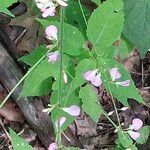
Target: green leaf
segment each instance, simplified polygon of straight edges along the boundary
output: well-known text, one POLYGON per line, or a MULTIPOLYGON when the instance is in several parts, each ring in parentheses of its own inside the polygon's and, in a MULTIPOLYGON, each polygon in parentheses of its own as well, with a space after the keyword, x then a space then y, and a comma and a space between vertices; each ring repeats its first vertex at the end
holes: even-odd
MULTIPOLYGON (((45 95, 49 93, 51 89, 51 85, 50 78, 52 76, 56 78, 57 79, 59 75, 59 66, 60 60, 58 61, 54 64, 48 62, 47 59, 45 59, 27 76, 24 82, 23 89, 21 95, 22 97, 33 96, 38 96, 45 95)), ((66 68, 70 65, 70 60, 68 56, 66 55, 62 56, 64 57, 63 67, 66 68)))
POLYGON ((13 4, 14 3, 18 1, 16 0, 0 0, 0 12, 4 13, 13 17, 15 16, 7 9, 7 8, 13 4))
MULTIPOLYGON (((69 84, 64 86, 63 87, 61 95, 62 97, 60 106, 61 108, 64 107, 68 107, 72 105, 76 105, 80 106, 80 101, 78 97, 76 96, 75 92, 70 93, 72 92, 70 92, 72 86, 73 85, 69 84)), ((63 131, 66 130, 67 127, 73 122, 75 118, 72 116, 71 116, 67 113, 63 111, 57 107, 55 107, 51 113, 51 118, 54 124, 56 121, 57 119, 58 121, 58 118, 60 115, 66 117, 66 121, 65 122, 61 128, 63 131)), ((51 105, 56 104, 57 104, 58 98, 58 91, 53 91, 51 96, 50 101, 51 105)))
POLYGON ((16 134, 10 127, 9 130, 9 134, 11 139, 12 147, 13 145, 13 150, 33 150, 33 148, 27 143, 29 142, 27 142, 16 134))
POLYGON ((81 86, 86 82, 84 78, 83 79, 83 74, 87 71, 96 69, 96 62, 93 60, 87 59, 83 59, 77 66, 75 69, 76 70, 75 73, 75 78, 73 80, 73 84, 72 91, 76 90, 77 88, 81 86))
POLYGON ((91 0, 99 6, 100 4, 101 6, 101 1, 99 0, 91 0))
MULTIPOLYGON (((69 24, 65 23, 64 24, 63 41, 63 52, 73 56, 78 56, 84 52, 83 45, 84 45, 84 41, 85 41, 83 36, 81 32, 75 27, 69 24)), ((51 24, 55 25, 55 27, 56 25, 59 31, 60 28, 60 23, 55 21, 50 21, 43 19, 35 19, 37 20, 45 27, 46 27, 51 24)))
POLYGON ((122 145, 123 146, 126 148, 130 148, 128 147, 132 146, 133 142, 129 135, 125 132, 120 130, 118 132, 118 137, 119 141, 122 145))
POLYGON ((141 144, 147 143, 145 142, 147 141, 150 134, 150 126, 145 126, 143 127, 139 130, 137 131, 140 133, 140 137, 136 140, 136 143, 141 144))
POLYGON ((133 49, 133 45, 123 36, 122 35, 119 41, 119 45, 117 49, 117 53, 116 54, 120 56, 122 59, 126 59, 128 55, 132 50, 133 49))
POLYGON ((136 46, 139 51, 142 58, 144 58, 144 57, 147 52, 147 51, 150 47, 150 27, 150 1, 148 0, 124 0, 124 4, 125 20, 125 24, 123 33, 128 40, 135 46, 136 46))
MULTIPOLYGON (((68 5, 65 10, 65 15, 66 23, 68 23, 72 25, 77 27, 83 34, 85 37, 86 33, 86 26, 81 10, 78 2, 76 1, 68 0, 68 5)), ((82 6, 84 14, 85 14, 87 20, 88 20, 90 15, 87 9, 83 6, 82 6)))
POLYGON ((112 95, 119 101, 126 106, 128 106, 128 98, 132 98, 141 103, 145 104, 142 98, 137 91, 133 81, 130 74, 124 69, 122 65, 112 59, 108 58, 106 59, 102 59, 101 57, 100 61, 100 65, 101 65, 103 69, 102 68, 101 72, 103 83, 104 86, 109 93, 111 92, 112 95), (109 73, 109 69, 113 68, 116 67, 117 67, 119 72, 121 73, 121 78, 113 82, 111 81, 111 77, 109 73), (115 82, 119 82, 124 81, 126 80, 130 80, 130 85, 125 87, 123 86, 116 85, 115 82))
POLYGON ((98 97, 96 93, 92 87, 93 86, 87 85, 85 87, 81 88, 80 93, 79 91, 79 96, 82 100, 82 104, 83 102, 82 107, 83 109, 91 118, 92 119, 96 122, 97 122, 101 114, 102 114, 101 111, 102 108, 100 104, 98 104, 99 102, 98 97))
POLYGON ((98 50, 100 49, 98 48, 108 47, 112 45, 119 37, 121 33, 123 28, 124 16, 123 12, 121 11, 123 8, 123 4, 122 0, 109 0, 100 5, 92 14, 88 22, 87 33, 87 35, 89 39, 97 49, 98 50))
POLYGON ((45 54, 46 54, 47 51, 45 46, 43 45, 40 46, 31 52, 31 53, 20 58, 19 61, 21 61, 31 66, 34 66, 32 65, 36 64, 37 61, 45 54))

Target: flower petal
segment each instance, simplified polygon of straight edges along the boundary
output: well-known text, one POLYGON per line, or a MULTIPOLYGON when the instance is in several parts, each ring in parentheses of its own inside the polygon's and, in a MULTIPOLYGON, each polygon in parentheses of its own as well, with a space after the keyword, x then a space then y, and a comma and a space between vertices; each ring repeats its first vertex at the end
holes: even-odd
POLYGON ((118 68, 116 67, 109 69, 109 72, 111 76, 112 81, 116 81, 115 80, 120 78, 121 76, 122 75, 118 72, 118 68))
POLYGON ((54 6, 54 3, 50 2, 52 1, 46 0, 37 0, 35 1, 37 6, 40 10, 52 7, 54 6))
POLYGON ((50 40, 57 40, 58 39, 57 35, 58 31, 57 27, 53 25, 51 25, 47 27, 45 31, 46 35, 46 37, 50 40))
POLYGON ((54 64, 58 59, 59 55, 59 51, 57 51, 53 52, 47 53, 48 62, 50 62, 54 64))
POLYGON ((63 72, 63 80, 65 84, 67 84, 68 78, 66 73, 65 72, 64 70, 63 72))
POLYGON ((96 77, 92 79, 91 82, 94 86, 99 87, 102 83, 102 81, 99 73, 97 76, 94 76, 96 77))
POLYGON ((55 127, 58 128, 58 120, 60 123, 60 127, 65 123, 66 119, 66 117, 62 117, 55 122, 55 127))
POLYGON ((131 124, 132 129, 137 130, 139 130, 143 125, 143 123, 141 119, 137 118, 136 118, 132 120, 132 126, 131 124))
POLYGON ((130 108, 128 107, 123 107, 119 110, 125 111, 130 108))
POLYGON ((127 132, 130 136, 130 137, 136 141, 140 136, 140 133, 139 132, 135 132, 131 130, 127 131, 127 132))
POLYGON ((58 4, 65 7, 69 5, 64 1, 66 0, 56 0, 58 4))
POLYGON ((56 150, 57 146, 55 142, 53 143, 51 143, 48 148, 48 150, 56 150))
POLYGON ((121 82, 116 82, 115 84, 122 86, 126 86, 125 87, 130 85, 130 80, 126 80, 121 82))
POLYGON ((106 115, 110 116, 115 112, 113 111, 111 111, 106 115))
POLYGON ((76 105, 72 105, 72 106, 64 108, 61 109, 66 112, 72 116, 78 116, 80 113, 80 108, 77 106, 76 105))
POLYGON ((83 76, 85 80, 90 81, 92 81, 95 77, 98 70, 99 69, 94 69, 96 70, 92 70, 85 72, 83 76))
POLYGON ((42 10, 43 14, 42 12, 42 17, 45 18, 49 16, 54 16, 55 14, 55 7, 52 7, 42 10))

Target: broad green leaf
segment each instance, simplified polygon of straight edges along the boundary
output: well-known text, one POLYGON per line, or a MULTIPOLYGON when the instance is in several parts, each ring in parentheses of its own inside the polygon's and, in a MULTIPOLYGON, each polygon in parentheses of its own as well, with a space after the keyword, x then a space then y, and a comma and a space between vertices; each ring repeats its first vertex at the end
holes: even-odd
POLYGON ((142 98, 137 91, 133 81, 130 74, 124 69, 122 65, 112 59, 108 58, 106 59, 102 59, 101 57, 100 61, 100 65, 101 65, 103 69, 101 71, 102 76, 103 84, 107 91, 112 94, 114 98, 115 98, 123 104, 127 106, 128 106, 128 98, 130 98, 134 99, 139 102, 144 104, 144 102, 142 98), (111 77, 109 73, 109 69, 113 68, 116 67, 117 67, 119 72, 121 73, 121 78, 113 82, 111 81, 111 77), (124 81, 126 80, 130 80, 130 85, 125 87, 125 86, 116 85, 115 82, 119 82, 124 81))
MULTIPOLYGON (((85 37, 86 33, 86 26, 81 10, 78 2, 76 1, 68 0, 68 5, 65 10, 65 15, 66 23, 68 23, 72 25, 77 27, 83 34, 85 37)), ((82 6, 84 14, 85 14, 87 20, 88 20, 90 15, 87 9, 83 6, 82 6)))
POLYGON ((118 137, 119 141, 122 145, 123 146, 126 148, 128 148, 132 146, 133 142, 129 135, 125 132, 120 130, 118 132, 118 137))
MULTIPOLYGON (((78 56, 84 52, 83 45, 84 45, 84 41, 85 41, 83 36, 81 32, 75 27, 69 24, 65 23, 64 24, 63 40, 63 52, 73 56, 78 56)), ((59 30, 60 28, 60 23, 55 21, 50 21, 43 19, 36 19, 45 27, 46 27, 51 24, 55 25, 59 30)))
POLYGON ((128 40, 135 46, 136 46, 140 53, 142 58, 144 58, 144 57, 147 52, 147 51, 150 47, 150 27, 150 1, 148 0, 124 0, 124 4, 125 20, 125 24, 123 33, 128 40))
POLYGON ((100 4, 101 6, 101 1, 99 0, 91 0, 99 6, 100 4))
POLYGON ((85 87, 81 88, 80 93, 79 91, 79 96, 82 100, 82 104, 83 102, 82 107, 83 109, 91 118, 92 119, 96 122, 97 122, 99 118, 102 113, 101 112, 102 107, 101 106, 99 103, 98 97, 96 93, 92 87, 91 85, 86 85, 85 87))
POLYGON ((147 143, 145 142, 147 141, 150 134, 150 126, 145 126, 141 128, 138 132, 140 133, 140 137, 136 140, 136 143, 141 144, 147 143))
POLYGON ((31 52, 31 53, 20 58, 19 60, 22 61, 27 64, 31 66, 32 66, 45 54, 46 54, 47 51, 45 46, 43 45, 40 46, 31 52))
POLYGON ((87 71, 96 69, 96 62, 93 60, 87 59, 83 59, 77 66, 75 69, 76 70, 75 73, 75 78, 73 80, 73 84, 72 91, 76 90, 77 88, 81 86, 86 82, 84 78, 83 79, 83 74, 87 71))
POLYGON ((7 8, 13 4, 14 3, 18 1, 16 0, 0 0, 0 12, 4 13, 13 17, 15 16, 7 9, 7 8))
MULTIPOLYGON (((78 97, 76 96, 75 92, 72 92, 71 94, 71 89, 72 85, 70 83, 69 85, 63 86, 62 92, 61 95, 62 97, 60 107, 68 107, 72 105, 76 105, 80 106, 80 101, 78 97)), ((75 118, 72 116, 71 116, 67 113, 61 110, 57 107, 55 107, 51 113, 51 118, 54 124, 55 124, 56 120, 58 120, 59 115, 66 117, 66 120, 61 129, 64 130, 73 122, 75 118)), ((50 101, 51 105, 54 104, 56 104, 58 100, 58 91, 53 91, 51 97, 50 101)))
MULTIPOLYGON (((89 39, 93 44, 95 47, 99 48, 108 47, 112 45, 119 37, 121 33, 123 28, 124 16, 123 12, 121 11, 123 8, 123 4, 122 0, 109 0, 100 5, 92 14, 88 22, 87 33, 87 35, 89 39)), ((97 50, 99 50, 98 48, 97 50)))
MULTIPOLYGON (((51 89, 51 85, 50 80, 49 80, 51 76, 55 77, 57 80, 57 76, 59 76, 59 66, 60 60, 58 61, 54 64, 48 62, 47 59, 45 59, 27 76, 24 82, 23 89, 21 96, 25 97, 30 96, 39 96, 48 94, 51 89)), ((68 56, 66 55, 62 56, 64 57, 63 67, 66 68, 70 65, 70 60, 68 56)))
POLYGON ((9 130, 9 134, 11 139, 11 143, 13 148, 13 150, 33 150, 33 148, 27 143, 29 142, 27 142, 16 134, 10 127, 9 130))
POLYGON ((132 50, 133 49, 133 45, 123 36, 122 35, 119 41, 119 45, 117 49, 117 53, 116 54, 120 56, 122 59, 126 59, 128 55, 132 50))

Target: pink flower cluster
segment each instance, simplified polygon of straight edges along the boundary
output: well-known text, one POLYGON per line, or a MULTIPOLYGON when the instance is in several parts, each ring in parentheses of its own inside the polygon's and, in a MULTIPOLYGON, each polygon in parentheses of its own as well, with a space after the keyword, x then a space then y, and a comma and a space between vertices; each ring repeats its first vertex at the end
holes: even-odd
POLYGON ((140 136, 140 134, 141 133, 137 132, 143 125, 143 123, 141 119, 137 118, 136 118, 132 120, 132 123, 129 128, 129 129, 131 129, 126 132, 130 135, 130 137, 136 141, 140 136))
POLYGON ((54 16, 55 14, 55 10, 58 5, 64 6, 64 7, 68 5, 66 2, 66 0, 35 0, 35 2, 38 8, 39 8, 42 13, 43 18, 45 18, 49 16, 54 16))
MULTIPOLYGON (((100 77, 100 73, 98 73, 98 69, 94 69, 96 70, 90 70, 84 73, 83 78, 88 81, 90 81, 93 85, 97 87, 101 85, 102 83, 102 81, 100 77)), ((121 78, 121 74, 119 72, 117 67, 116 67, 109 69, 109 73, 111 77, 112 82, 117 85, 123 86, 125 87, 130 85, 130 80, 127 80, 119 82, 115 82, 113 81, 117 81, 116 80, 121 78)))
MULTIPOLYGON (((112 82, 116 81, 116 80, 121 78, 121 74, 119 72, 117 67, 115 67, 110 69, 109 68, 109 72, 111 77, 112 82)), ((125 86, 125 87, 130 85, 130 80, 124 80, 126 81, 116 82, 115 83, 116 85, 125 86)))

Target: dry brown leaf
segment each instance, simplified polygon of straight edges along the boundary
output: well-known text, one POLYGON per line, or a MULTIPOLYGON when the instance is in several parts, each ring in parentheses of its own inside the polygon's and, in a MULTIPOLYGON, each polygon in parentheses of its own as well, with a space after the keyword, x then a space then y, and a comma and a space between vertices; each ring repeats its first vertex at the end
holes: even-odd
MULTIPOLYGON (((14 105, 11 101, 8 101, 0 110, 0 116, 1 116, 8 120, 8 121, 12 121, 23 122, 24 120, 20 113, 18 112, 14 105)), ((0 85, 0 103, 2 102, 4 98, 7 94, 5 90, 1 84, 0 85)))

